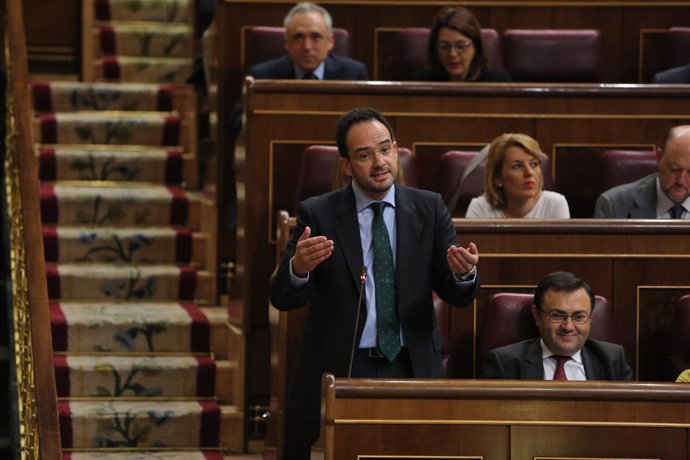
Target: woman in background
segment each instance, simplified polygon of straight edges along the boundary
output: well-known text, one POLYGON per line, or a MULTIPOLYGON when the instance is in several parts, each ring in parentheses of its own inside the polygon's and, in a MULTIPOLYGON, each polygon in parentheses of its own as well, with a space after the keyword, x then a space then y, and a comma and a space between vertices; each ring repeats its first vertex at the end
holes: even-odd
POLYGON ((408 75, 408 80, 415 81, 498 82, 510 82, 511 78, 505 71, 489 69, 482 42, 480 24, 476 17, 465 7, 445 7, 438 12, 433 21, 430 33, 427 52, 430 68, 415 71, 408 75))
POLYGON ((543 190, 543 172, 541 168, 542 160, 544 156, 536 140, 524 134, 503 134, 493 140, 490 144, 485 171, 484 194, 471 200, 466 214, 466 218, 570 218, 569 207, 564 196, 555 192, 543 190))

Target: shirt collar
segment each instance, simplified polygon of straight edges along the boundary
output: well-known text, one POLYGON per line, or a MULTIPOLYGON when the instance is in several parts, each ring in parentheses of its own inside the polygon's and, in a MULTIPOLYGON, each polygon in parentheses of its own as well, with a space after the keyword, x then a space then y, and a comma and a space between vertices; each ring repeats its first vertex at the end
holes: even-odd
MULTIPOLYGON (((656 187, 657 201, 656 212, 657 218, 667 218, 670 216, 669 209, 677 204, 670 200, 666 194, 662 190, 660 184, 658 175, 657 174, 656 183, 656 187)), ((690 197, 680 204, 684 206, 686 210, 690 210, 690 197)))
MULTIPOLYGON (((550 358, 555 354, 550 350, 541 338, 540 341, 542 352, 542 360, 550 358)), ((582 359, 581 349, 571 356, 571 359, 575 362, 582 365, 583 364, 582 359)))
POLYGON ((396 207, 395 198, 395 184, 392 185, 385 197, 381 200, 374 200, 367 195, 362 189, 356 181, 351 180, 351 182, 355 198, 356 208, 358 213, 364 209, 368 207, 373 203, 377 201, 382 201, 386 202, 394 208, 396 207))
MULTIPOLYGON (((325 62, 321 62, 317 68, 311 72, 320 80, 324 80, 325 66, 325 62)), ((293 64, 294 71, 297 79, 302 79, 307 72, 302 70, 293 64)))

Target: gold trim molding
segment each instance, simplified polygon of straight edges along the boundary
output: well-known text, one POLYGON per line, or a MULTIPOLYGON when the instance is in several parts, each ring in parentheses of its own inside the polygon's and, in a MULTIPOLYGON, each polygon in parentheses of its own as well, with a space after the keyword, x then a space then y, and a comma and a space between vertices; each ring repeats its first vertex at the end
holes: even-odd
POLYGON ((12 75, 8 31, 5 30, 5 58, 7 74, 6 91, 6 108, 5 161, 4 160, 9 237, 10 270, 11 274, 14 339, 14 350, 17 382, 19 431, 19 444, 21 459, 36 459, 40 457, 37 415, 36 387, 33 355, 31 317, 29 305, 23 218, 21 204, 19 166, 19 151, 17 139, 16 117, 14 99, 11 89, 12 75))

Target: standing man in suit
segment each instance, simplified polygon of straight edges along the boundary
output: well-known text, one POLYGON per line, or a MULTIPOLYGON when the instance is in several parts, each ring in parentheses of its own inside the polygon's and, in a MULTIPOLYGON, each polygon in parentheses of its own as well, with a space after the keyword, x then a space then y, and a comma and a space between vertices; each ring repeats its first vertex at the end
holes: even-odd
POLYGON ((657 153, 657 162, 658 172, 647 176, 634 182, 615 187, 601 194, 597 200, 595 207, 595 218, 623 218, 654 219, 659 218, 690 219, 690 125, 681 125, 672 128, 667 132, 657 153))
POLYGON ((528 339, 517 343, 493 349, 487 355, 484 367, 484 377, 496 379, 566 380, 633 380, 633 373, 626 360, 623 348, 619 345, 588 338, 594 304, 594 295, 589 285, 583 280, 568 272, 553 272, 545 277, 539 284, 535 292, 532 313, 540 334, 539 338, 528 339))
POLYGON ((319 437, 322 374, 328 372, 340 377, 403 378, 440 378, 444 376, 441 353, 443 343, 432 300, 432 290, 451 305, 462 307, 470 303, 476 294, 480 283, 476 267, 479 257, 476 245, 472 242, 465 248, 457 245, 455 228, 439 194, 397 184, 399 161, 395 136, 389 122, 374 108, 356 108, 342 116, 337 125, 336 135, 341 170, 352 179, 345 187, 318 197, 310 198, 299 204, 295 232, 270 283, 271 303, 282 312, 310 304, 287 402, 286 459, 308 458, 311 446, 319 437))

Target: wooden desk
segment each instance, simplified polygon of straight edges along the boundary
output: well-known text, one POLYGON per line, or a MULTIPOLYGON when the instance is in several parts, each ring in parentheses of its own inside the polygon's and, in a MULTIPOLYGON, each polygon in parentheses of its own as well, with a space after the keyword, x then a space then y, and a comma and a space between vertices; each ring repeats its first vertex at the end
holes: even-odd
POLYGON ((335 460, 374 457, 453 458, 493 460, 576 459, 632 458, 643 459, 687 460, 690 429, 690 390, 686 384, 663 383, 561 382, 442 380, 401 380, 395 381, 334 379, 331 374, 324 377, 325 411, 323 427, 324 459, 335 460))

